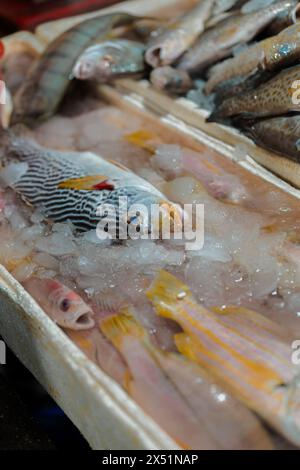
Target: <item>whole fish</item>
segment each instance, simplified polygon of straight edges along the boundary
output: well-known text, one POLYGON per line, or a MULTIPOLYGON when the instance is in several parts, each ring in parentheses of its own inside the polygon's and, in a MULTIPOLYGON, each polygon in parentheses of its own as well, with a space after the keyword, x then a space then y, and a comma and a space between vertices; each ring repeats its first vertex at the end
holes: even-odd
POLYGON ((49 45, 44 52, 41 57, 36 60, 30 69, 15 97, 13 114, 11 122, 13 124, 21 122, 30 125, 34 125, 41 121, 46 120, 54 114, 58 107, 70 83, 70 76, 75 63, 78 57, 88 47, 97 41, 106 39, 113 27, 129 24, 135 21, 136 17, 123 13, 116 13, 103 16, 94 17, 76 25, 62 34, 49 45))
POLYGON ((80 80, 95 80, 101 83, 108 82, 113 79, 128 75, 132 75, 143 72, 145 68, 144 57, 145 46, 141 43, 134 41, 122 39, 105 41, 89 47, 83 53, 77 60, 73 69, 73 76, 80 80))
POLYGON ((155 88, 159 90, 164 90, 164 91, 176 94, 185 94, 193 87, 193 83, 188 73, 183 70, 179 70, 170 66, 165 66, 156 68, 152 71, 150 77, 150 81, 155 88))
POLYGON ((79 330, 85 330, 93 328, 95 324, 94 315, 91 309, 78 294, 56 280, 45 278, 33 277, 23 282, 23 286, 55 323, 66 329, 79 330))
POLYGON ((113 230, 113 237, 121 238, 121 233, 127 239, 127 229, 131 227, 138 227, 141 232, 159 229, 161 222, 159 214, 149 217, 153 204, 161 208, 163 220, 170 221, 176 231, 176 221, 181 221, 180 209, 176 208, 167 201, 163 194, 146 181, 119 164, 107 161, 95 154, 87 152, 66 152, 52 151, 41 147, 28 138, 18 137, 12 132, 3 132, 0 140, 2 144, 4 173, 10 165, 19 165, 7 185, 16 191, 30 205, 41 208, 46 217, 57 222, 63 222, 69 220, 79 230, 83 231, 97 228, 99 222, 104 220, 104 225, 111 224, 113 230), (135 211, 130 212, 131 206, 139 204, 140 210, 135 206, 135 211))
POLYGON ((300 162, 300 115, 275 117, 261 120, 255 122, 241 122, 240 125, 243 132, 253 139, 258 144, 265 148, 285 156, 298 163, 300 162))
POLYGON ((218 23, 212 28, 206 31, 201 35, 196 43, 183 56, 178 63, 178 67, 191 73, 199 73, 209 66, 223 58, 230 56, 234 47, 240 44, 249 42, 281 13, 291 8, 295 0, 281 0, 272 5, 255 12, 246 14, 238 13, 229 17, 218 23))
POLYGON ((244 49, 232 58, 226 60, 212 67, 209 71, 209 78, 205 87, 206 93, 210 93, 221 83, 237 77, 246 77, 258 71, 273 71, 290 64, 298 58, 300 51, 300 24, 296 23, 283 31, 279 34, 273 37, 268 38, 244 49))
POLYGON ((208 20, 212 13, 214 1, 210 0, 199 0, 195 7, 186 13, 174 23, 172 23, 162 30, 150 43, 146 51, 145 58, 146 62, 154 68, 165 65, 169 65, 173 63, 192 45, 195 40, 204 30, 206 21, 208 20))
POLYGON ((296 65, 281 72, 266 82, 257 87, 256 89, 247 91, 239 95, 224 100, 208 118, 208 122, 220 121, 233 116, 243 116, 247 118, 252 118, 282 115, 291 112, 296 112, 300 110, 300 100, 296 97, 299 95, 300 77, 300 66, 296 65))
POLYGON ((300 443, 300 399, 298 379, 298 368, 292 364, 290 343, 283 340, 277 333, 278 327, 259 314, 255 314, 252 322, 249 313, 245 324, 244 311, 234 311, 234 318, 228 323, 223 317, 232 314, 230 309, 223 313, 210 311, 198 304, 187 286, 178 279, 165 271, 161 271, 146 294, 159 315, 174 320, 182 327, 183 331, 175 336, 175 341, 180 352, 200 365, 210 376, 214 377, 236 397, 260 415, 280 432, 297 445, 300 443))
POLYGON ((130 374, 126 387, 130 395, 184 448, 205 449, 222 449, 237 448, 241 449, 258 448, 273 448, 269 438, 254 416, 240 404, 227 395, 222 404, 218 399, 218 394, 224 395, 221 389, 203 378, 201 370, 178 354, 164 352, 152 345, 144 328, 131 316, 126 313, 107 318, 100 322, 100 326, 104 333, 121 353, 129 366, 130 374), (214 419, 214 415, 222 422, 222 426, 218 426, 214 419))

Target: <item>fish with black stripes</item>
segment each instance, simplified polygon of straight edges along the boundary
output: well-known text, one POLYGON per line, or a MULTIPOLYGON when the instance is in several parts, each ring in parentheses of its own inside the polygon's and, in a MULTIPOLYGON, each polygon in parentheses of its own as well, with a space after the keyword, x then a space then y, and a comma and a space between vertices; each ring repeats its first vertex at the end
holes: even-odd
POLYGON ((43 148, 26 136, 17 134, 12 131, 2 131, 0 138, 1 149, 0 160, 3 168, 0 172, 0 180, 17 192, 27 204, 41 209, 47 219, 57 222, 70 221, 78 231, 86 231, 98 228, 100 220, 106 232, 104 222, 116 225, 116 238, 121 238, 121 224, 127 235, 129 225, 138 232, 145 233, 159 233, 163 223, 170 222, 170 229, 174 232, 181 226, 182 212, 179 206, 173 204, 159 191, 149 183, 118 163, 108 161, 93 153, 87 152, 60 152, 43 148), (155 211, 151 210, 155 204, 155 211))

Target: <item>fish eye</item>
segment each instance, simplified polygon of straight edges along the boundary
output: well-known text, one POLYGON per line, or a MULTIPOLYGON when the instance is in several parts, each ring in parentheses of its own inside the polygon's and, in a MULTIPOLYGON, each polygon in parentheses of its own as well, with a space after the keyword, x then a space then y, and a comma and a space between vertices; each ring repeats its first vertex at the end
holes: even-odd
POLYGON ((60 305, 60 309, 64 312, 67 312, 69 310, 70 306, 71 305, 69 300, 68 298, 64 298, 61 303, 60 305))

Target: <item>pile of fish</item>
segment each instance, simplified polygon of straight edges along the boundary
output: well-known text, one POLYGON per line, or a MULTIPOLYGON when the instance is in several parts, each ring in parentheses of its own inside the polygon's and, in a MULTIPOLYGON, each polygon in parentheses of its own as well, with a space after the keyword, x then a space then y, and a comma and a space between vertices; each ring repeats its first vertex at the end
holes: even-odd
MULTIPOLYGON (((157 21, 116 14, 91 19, 77 25, 56 39, 39 59, 34 59, 27 78, 13 91, 13 111, 10 128, 0 132, 0 261, 24 287, 49 316, 85 354, 108 374, 184 449, 272 449, 278 445, 278 433, 294 445, 300 446, 300 395, 299 366, 294 359, 293 343, 299 339, 300 293, 300 213, 297 201, 263 181, 257 180, 206 148, 197 151, 174 142, 139 115, 129 117, 126 112, 99 102, 90 91, 67 90, 75 77, 103 81, 129 73, 146 73, 144 58, 154 67, 168 67, 172 83, 174 73, 192 81, 183 68, 169 67, 175 63, 189 63, 191 51, 202 36, 215 31, 217 13, 224 19, 224 11, 244 2, 243 13, 225 13, 226 22, 234 17, 244 27, 235 30, 242 38, 228 41, 219 58, 230 54, 234 46, 244 39, 249 41, 266 26, 275 28, 288 21, 291 2, 273 2, 258 13, 254 2, 203 1, 194 10, 157 32, 157 21), (185 216, 184 204, 205 206, 205 216, 203 229, 204 246, 187 251, 181 223, 185 216), (123 206, 117 205, 118 198, 124 196, 134 205, 149 207, 155 203, 161 208, 161 215, 148 218, 139 210, 129 218, 123 206), (114 206, 117 219, 115 238, 105 237, 105 222, 99 237, 99 223, 108 221, 104 208, 114 206), (161 239, 161 227, 165 220, 170 221, 172 230, 169 239, 161 239), (120 31, 134 37, 119 40, 120 31), (174 46, 180 24, 180 45, 174 46), (131 229, 139 236, 133 239, 128 236, 131 229), (209 21, 212 30, 205 31, 209 21)), ((240 109, 235 101, 226 107, 224 100, 217 113, 240 109)), ((266 104, 256 117, 270 116, 266 104)), ((14 75, 12 60, 4 78, 14 75)), ((273 99, 275 108, 280 110, 284 102, 273 99)), ((251 101, 243 92, 244 103, 251 109, 251 101)), ((212 63, 207 51, 205 67, 212 63)), ((214 32, 211 44, 219 44, 214 32)), ((225 26, 224 38, 230 34, 225 26)))
POLYGON ((104 83, 126 76, 135 76, 149 78, 155 88, 174 94, 185 95, 201 106, 213 111, 208 120, 235 126, 261 145, 294 160, 299 161, 300 136, 299 105, 299 83, 300 69, 298 65, 300 24, 298 20, 299 4, 298 0, 199 0, 192 9, 180 16, 166 20, 139 18, 123 13, 93 18, 78 24, 58 37, 34 64, 15 96, 11 123, 21 122, 32 126, 39 120, 46 120, 57 110, 67 90, 76 80, 104 83))

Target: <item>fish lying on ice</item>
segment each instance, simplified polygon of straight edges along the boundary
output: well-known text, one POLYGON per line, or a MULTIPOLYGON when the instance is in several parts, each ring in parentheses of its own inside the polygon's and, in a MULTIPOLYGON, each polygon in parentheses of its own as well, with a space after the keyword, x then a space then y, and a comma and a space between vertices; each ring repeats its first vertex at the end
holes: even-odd
POLYGON ((144 410, 148 413, 184 448, 204 449, 247 448, 271 448, 272 444, 256 419, 242 406, 229 397, 224 403, 220 403, 216 397, 218 387, 204 380, 198 367, 190 363, 178 354, 164 352, 152 345, 144 328, 136 322, 133 317, 125 313, 109 317, 100 322, 101 329, 123 356, 127 363, 130 371, 126 388, 130 394, 144 410), (214 420, 214 416, 223 423, 220 428, 214 420))
POLYGON ((265 148, 275 152, 291 159, 298 163, 300 162, 300 115, 297 114, 293 116, 282 116, 269 118, 253 122, 239 122, 242 131, 251 138, 258 144, 265 148))
POLYGON ((239 203, 248 199, 249 195, 247 190, 235 175, 228 173, 220 166, 216 164, 210 156, 206 156, 195 152, 190 149, 171 145, 161 145, 155 141, 156 136, 151 133, 146 133, 141 130, 125 136, 126 140, 137 146, 146 150, 153 155, 151 164, 169 178, 173 178, 181 174, 190 174, 202 183, 209 194, 214 198, 235 203, 239 203))
POLYGON ((65 328, 75 330, 86 330, 94 327, 95 323, 92 310, 77 293, 73 291, 66 286, 55 280, 54 279, 33 277, 23 282, 23 286, 55 323, 65 328))
POLYGON ((158 230, 161 226, 162 218, 172 226, 172 231, 176 230, 178 221, 181 230, 182 211, 167 201, 163 194, 146 181, 119 164, 107 161, 95 154, 87 152, 61 152, 49 150, 41 147, 28 138, 18 137, 12 132, 3 132, 1 136, 4 169, 0 173, 1 180, 6 180, 6 184, 19 194, 30 205, 41 208, 46 217, 57 222, 63 222, 68 220, 79 230, 84 231, 97 228, 99 221, 110 223, 115 229, 113 233, 114 237, 121 238, 121 233, 127 239, 127 230, 134 227, 142 233, 158 230), (161 209, 161 214, 151 215, 152 204, 161 209), (130 212, 132 207, 136 207, 134 211, 130 212))
POLYGON ((159 90, 164 90, 164 91, 176 94, 184 94, 188 92, 193 87, 193 83, 190 77, 187 72, 168 66, 165 66, 156 68, 152 71, 150 77, 150 81, 155 88, 159 90))
POLYGON ((206 68, 221 59, 230 56, 235 46, 249 42, 281 13, 291 8, 294 4, 294 0, 281 0, 267 7, 255 12, 246 14, 238 13, 225 19, 203 33, 196 42, 183 56, 178 63, 178 67, 192 74, 201 72, 206 68))
POLYGON ((123 39, 116 39, 102 42, 89 47, 83 53, 77 60, 73 69, 73 76, 80 80, 94 80, 101 83, 109 82, 109 81, 123 76, 139 74, 143 72, 145 68, 144 58, 145 46, 141 43, 134 41, 123 39))
POLYGON ((35 125, 40 121, 46 120, 54 114, 58 107, 70 83, 70 76, 76 60, 85 49, 97 41, 105 39, 114 27, 132 23, 136 20, 136 17, 123 13, 117 13, 109 15, 94 17, 78 24, 62 34, 50 44, 40 58, 35 61, 23 83, 16 94, 14 102, 14 111, 12 117, 12 124, 18 123, 22 123, 30 125, 35 125))
POLYGON ((300 24, 298 23, 286 29, 276 36, 265 39, 244 49, 232 58, 226 60, 212 67, 209 72, 209 78, 205 87, 206 93, 210 93, 220 84, 225 81, 238 77, 246 77, 258 71, 271 71, 279 69, 280 67, 289 65, 298 58, 300 51, 300 24))
POLYGON ((196 5, 196 6, 186 13, 179 19, 175 22, 169 25, 151 41, 146 51, 145 58, 146 62, 153 67, 157 67, 165 65, 169 65, 173 63, 192 45, 195 40, 204 30, 206 22, 211 15, 214 2, 211 0, 200 0, 196 5))
POLYGON ((239 318, 243 319, 243 312, 236 316, 234 321, 230 324, 226 324, 222 318, 222 314, 210 311, 196 302, 188 287, 175 277, 165 271, 161 271, 147 292, 147 296, 155 308, 158 314, 176 321, 182 328, 184 332, 175 336, 175 341, 180 352, 197 363, 216 379, 235 396, 261 416, 280 432, 297 445, 300 443, 300 389, 297 380, 299 370, 291 363, 291 345, 276 334, 276 326, 257 313, 251 326, 248 315, 248 324, 239 323, 239 318))
POLYGON ((208 122, 220 121, 235 116, 243 116, 246 118, 261 118, 271 116, 276 116, 299 111, 300 107, 298 95, 299 95, 300 75, 300 66, 297 65, 284 70, 266 82, 257 87, 256 89, 247 91, 241 94, 224 100, 221 104, 208 118, 208 122))

